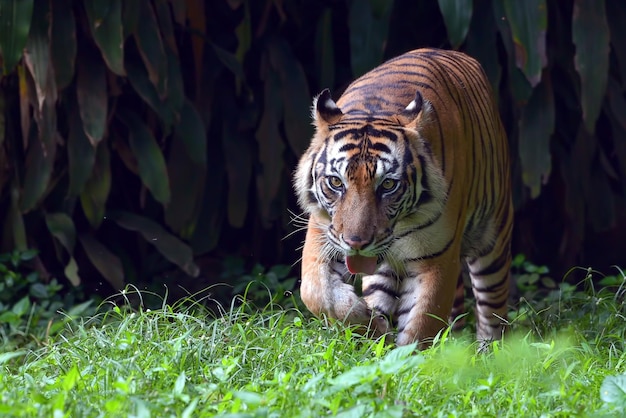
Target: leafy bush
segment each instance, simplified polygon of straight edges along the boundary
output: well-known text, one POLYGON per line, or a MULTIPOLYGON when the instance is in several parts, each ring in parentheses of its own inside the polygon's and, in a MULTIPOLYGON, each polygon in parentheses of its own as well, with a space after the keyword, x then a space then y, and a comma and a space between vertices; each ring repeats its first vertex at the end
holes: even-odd
POLYGON ((540 263, 568 268, 589 254, 602 255, 608 264, 620 263, 617 241, 598 248, 597 233, 624 222, 626 186, 626 148, 619 139, 626 134, 626 46, 623 31, 626 4, 618 1, 572 0, 444 0, 248 1, 144 0, 99 2, 95 0, 7 0, 0 3, 0 53, 3 72, 0 85, 0 220, 3 224, 0 251, 39 247, 39 263, 76 285, 83 282, 93 291, 103 277, 115 291, 174 266, 194 278, 200 273, 193 258, 218 248, 224 253, 244 254, 266 264, 289 263, 297 259, 294 241, 280 241, 287 234, 288 206, 295 207, 290 185, 290 175, 311 134, 309 107, 312 95, 329 86, 336 96, 353 79, 391 56, 423 45, 463 49, 480 60, 496 92, 514 156, 515 202, 518 209, 515 249, 540 263))

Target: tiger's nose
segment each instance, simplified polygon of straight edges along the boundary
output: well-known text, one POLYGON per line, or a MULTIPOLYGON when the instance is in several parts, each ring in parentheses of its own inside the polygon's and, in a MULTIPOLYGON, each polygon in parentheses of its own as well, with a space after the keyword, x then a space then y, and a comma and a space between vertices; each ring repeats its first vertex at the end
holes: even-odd
POLYGON ((355 250, 359 250, 364 248, 371 243, 371 238, 370 240, 366 240, 357 235, 353 235, 346 237, 345 235, 343 238, 344 242, 348 245, 353 249, 355 250))

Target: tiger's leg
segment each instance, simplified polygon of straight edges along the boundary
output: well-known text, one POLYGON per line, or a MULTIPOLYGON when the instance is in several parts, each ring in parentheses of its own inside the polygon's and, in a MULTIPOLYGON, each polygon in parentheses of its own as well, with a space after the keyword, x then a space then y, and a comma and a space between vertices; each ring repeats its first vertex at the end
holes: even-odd
POLYGON ((319 317, 323 315, 349 323, 370 326, 375 337, 388 332, 390 328, 386 319, 379 316, 372 316, 371 312, 363 299, 357 296, 352 285, 347 283, 343 279, 346 270, 342 263, 332 260, 324 259, 323 252, 323 244, 326 240, 325 231, 319 227, 315 215, 311 215, 303 249, 301 284, 300 290, 302 299, 307 308, 315 315, 319 317))
POLYGON ((390 266, 383 264, 378 269, 376 274, 364 276, 362 284, 362 292, 363 298, 372 312, 377 315, 381 315, 386 318, 390 323, 395 321, 395 314, 398 301, 399 300, 398 287, 400 280, 390 266))
POLYGON ((398 331, 397 344, 402 346, 418 340, 420 349, 427 348, 438 332, 446 327, 448 318, 450 314, 455 296, 457 279, 461 271, 459 256, 447 257, 439 256, 436 263, 431 262, 427 264, 423 262, 409 267, 407 271, 415 271, 419 273, 406 278, 400 286, 400 298, 396 315, 398 319, 398 331))
POLYGON ((488 253, 472 259, 468 260, 473 291, 476 302, 476 334, 479 341, 497 340, 501 338, 506 326, 503 322, 506 320, 510 280, 510 271, 511 257, 509 239, 511 233, 502 233, 496 239, 495 243, 488 253))

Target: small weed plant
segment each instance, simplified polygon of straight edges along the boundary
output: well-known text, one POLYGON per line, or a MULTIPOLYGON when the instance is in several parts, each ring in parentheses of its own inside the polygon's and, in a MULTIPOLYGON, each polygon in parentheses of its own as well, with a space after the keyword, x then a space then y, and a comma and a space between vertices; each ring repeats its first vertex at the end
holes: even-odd
POLYGON ((50 338, 46 345, 32 350, 7 350, 0 354, 0 414, 7 416, 124 416, 147 417, 165 416, 290 417, 393 417, 416 416, 451 417, 623 416, 626 412, 626 327, 623 291, 625 276, 621 273, 607 280, 609 288, 597 289, 592 285, 595 272, 588 270, 580 291, 558 285, 544 292, 545 299, 534 304, 526 298, 511 315, 511 329, 502 341, 491 343, 486 351, 480 353, 470 331, 440 333, 431 349, 419 353, 414 346, 396 347, 381 340, 372 340, 358 335, 349 327, 310 317, 296 308, 282 309, 273 304, 259 311, 243 300, 236 301, 218 317, 211 317, 201 301, 188 301, 171 307, 164 302, 160 309, 132 308, 118 301, 140 297, 132 288, 103 305, 103 311, 88 319, 67 321, 64 331, 50 338))

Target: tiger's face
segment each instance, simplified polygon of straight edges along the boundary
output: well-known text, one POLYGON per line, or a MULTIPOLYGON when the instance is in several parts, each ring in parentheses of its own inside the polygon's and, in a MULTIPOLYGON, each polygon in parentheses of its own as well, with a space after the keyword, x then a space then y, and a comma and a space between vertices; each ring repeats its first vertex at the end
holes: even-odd
POLYGON ((297 172, 296 182, 301 204, 309 213, 319 214, 326 232, 325 252, 330 257, 343 257, 350 273, 373 274, 378 263, 390 256, 389 249, 394 240, 394 231, 398 222, 415 212, 418 202, 425 194, 422 180, 424 173, 417 147, 419 140, 415 122, 422 109, 421 96, 417 96, 403 112, 385 119, 364 121, 362 115, 355 117, 343 114, 325 91, 316 99, 316 117, 317 134, 308 153, 311 158, 303 158, 297 172))

